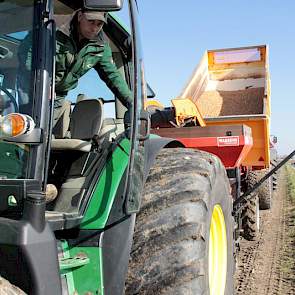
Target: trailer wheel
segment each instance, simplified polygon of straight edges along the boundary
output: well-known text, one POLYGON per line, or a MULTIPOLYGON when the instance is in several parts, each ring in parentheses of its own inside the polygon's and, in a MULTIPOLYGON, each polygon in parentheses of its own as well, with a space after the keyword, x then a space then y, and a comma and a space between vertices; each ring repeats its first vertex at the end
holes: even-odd
POLYGON ((233 272, 234 266, 232 202, 229 183, 223 166, 218 158, 210 154, 195 150, 176 148, 178 149, 165 149, 160 152, 146 182, 141 210, 137 217, 126 285, 126 294, 207 294, 214 295, 233 294, 233 272))
POLYGON ((260 225, 259 203, 259 199, 257 194, 254 196, 249 200, 247 202, 241 214, 243 233, 244 234, 242 234, 245 239, 250 241, 254 240, 258 233, 259 233, 260 225))
POLYGON ((2 277, 0 277, 0 294, 3 295, 27 295, 22 290, 12 284, 8 281, 2 277))
MULTIPOLYGON (((257 190, 257 191, 259 199, 259 208, 263 210, 272 208, 271 207, 272 201, 272 180, 270 176, 257 190)), ((249 173, 248 180, 250 187, 254 186, 258 181, 268 173, 268 169, 262 169, 264 170, 260 170, 252 171, 249 173)))

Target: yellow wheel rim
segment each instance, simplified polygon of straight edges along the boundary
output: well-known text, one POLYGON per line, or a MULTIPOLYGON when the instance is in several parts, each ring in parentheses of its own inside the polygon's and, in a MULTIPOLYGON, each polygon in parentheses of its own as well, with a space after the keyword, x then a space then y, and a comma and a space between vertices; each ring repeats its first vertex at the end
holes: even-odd
POLYGON ((226 282, 227 266, 227 244, 226 227, 223 213, 222 209, 220 205, 215 205, 213 210, 210 227, 209 253, 209 281, 210 295, 224 295, 226 282))

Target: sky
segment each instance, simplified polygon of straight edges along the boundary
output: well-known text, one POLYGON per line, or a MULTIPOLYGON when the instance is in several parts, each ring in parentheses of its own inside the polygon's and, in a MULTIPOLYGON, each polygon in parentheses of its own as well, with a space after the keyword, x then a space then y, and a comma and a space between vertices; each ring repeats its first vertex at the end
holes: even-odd
POLYGON ((146 79, 156 93, 156 98, 166 106, 170 106, 170 100, 180 93, 206 50, 213 49, 239 47, 265 44, 269 45, 269 60, 271 80, 271 105, 272 109, 271 122, 271 134, 276 135, 278 139, 277 147, 280 154, 288 154, 295 149, 295 91, 292 87, 295 87, 295 0, 280 1, 276 0, 215 0, 209 1, 187 0, 178 1, 174 0, 138 0, 140 19, 142 45, 144 53, 146 79))

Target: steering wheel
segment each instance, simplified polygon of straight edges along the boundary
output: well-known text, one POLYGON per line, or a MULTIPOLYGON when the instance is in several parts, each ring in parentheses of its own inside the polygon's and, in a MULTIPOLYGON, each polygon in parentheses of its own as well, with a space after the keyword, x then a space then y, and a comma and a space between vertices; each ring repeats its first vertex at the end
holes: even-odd
MULTIPOLYGON (((14 96, 6 89, 1 86, 0 85, 0 90, 4 92, 10 99, 10 100, 14 107, 16 113, 20 112, 19 111, 18 105, 16 100, 14 96)), ((3 104, 6 105, 6 104, 7 103, 3 104)))

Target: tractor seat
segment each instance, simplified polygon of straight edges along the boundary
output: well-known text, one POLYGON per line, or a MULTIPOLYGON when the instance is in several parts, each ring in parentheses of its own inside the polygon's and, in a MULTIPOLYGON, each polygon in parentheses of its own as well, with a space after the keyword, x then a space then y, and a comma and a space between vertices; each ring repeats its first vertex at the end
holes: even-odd
POLYGON ((94 99, 86 99, 78 102, 75 106, 72 113, 70 123, 70 129, 71 139, 52 139, 51 148, 53 150, 73 150, 77 151, 88 152, 91 150, 93 137, 99 134, 102 126, 103 118, 103 104, 100 100, 94 99))

